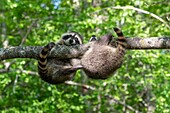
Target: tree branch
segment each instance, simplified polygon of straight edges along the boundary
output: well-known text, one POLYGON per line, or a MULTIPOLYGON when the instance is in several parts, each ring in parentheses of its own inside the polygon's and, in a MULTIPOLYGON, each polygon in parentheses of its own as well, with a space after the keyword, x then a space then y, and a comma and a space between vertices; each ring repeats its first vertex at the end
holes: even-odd
POLYGON ((126 48, 131 49, 140 49, 138 50, 147 49, 170 49, 170 37, 153 37, 151 38, 129 38, 127 39, 128 47, 126 48))
POLYGON ((92 90, 96 90, 96 88, 85 84, 78 83, 71 81, 65 81, 65 84, 71 85, 80 86, 87 89, 92 90))
MULTIPOLYGON (((170 37, 154 37, 150 38, 127 38, 127 42, 128 44, 127 49, 137 49, 141 50, 146 49, 170 49, 170 37)), ((38 57, 38 55, 42 48, 42 46, 27 46, 25 47, 19 46, 15 47, 5 48, 0 48, 0 60, 15 58, 32 58, 37 59, 38 57)), ((82 56, 84 53, 89 47, 93 42, 91 42, 83 45, 70 47, 62 45, 56 45, 54 49, 53 48, 50 54, 49 57, 55 57, 59 59, 68 58, 74 58, 82 56)))
MULTIPOLYGON (((0 48, 0 60, 15 58, 31 58, 38 59, 38 56, 40 52, 41 51, 43 46, 29 46, 21 47, 23 46, 19 46, 15 47, 5 48, 0 48)), ((90 44, 86 44, 84 45, 71 47, 63 45, 56 45, 54 49, 52 49, 51 54, 50 53, 49 57, 55 57, 59 59, 70 58, 76 58, 82 55, 83 55, 83 54, 88 48, 90 44)))

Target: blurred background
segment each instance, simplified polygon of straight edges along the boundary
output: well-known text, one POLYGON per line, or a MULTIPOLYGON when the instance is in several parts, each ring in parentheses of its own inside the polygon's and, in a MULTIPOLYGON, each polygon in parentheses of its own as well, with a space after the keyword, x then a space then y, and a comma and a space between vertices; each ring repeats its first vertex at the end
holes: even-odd
MULTIPOLYGON (((51 85, 41 80, 37 74, 37 61, 33 59, 12 59, 0 61, 0 111, 3 113, 21 113, 19 112, 31 113, 90 113, 94 112, 99 113, 132 113, 136 112, 149 113, 170 113, 170 50, 128 50, 122 67, 110 78, 106 80, 95 80, 88 78, 79 70, 72 81, 74 84, 51 85)), ((0 0, 0 48, 4 48, 14 46, 43 46, 52 41, 56 42, 60 38, 62 34, 68 31, 78 31, 84 38, 86 44, 93 33, 98 37, 108 33, 112 33, 116 36, 113 31, 112 27, 120 27, 124 33, 124 35, 130 38, 135 37, 145 38, 150 37, 170 36, 170 0, 0 0)))

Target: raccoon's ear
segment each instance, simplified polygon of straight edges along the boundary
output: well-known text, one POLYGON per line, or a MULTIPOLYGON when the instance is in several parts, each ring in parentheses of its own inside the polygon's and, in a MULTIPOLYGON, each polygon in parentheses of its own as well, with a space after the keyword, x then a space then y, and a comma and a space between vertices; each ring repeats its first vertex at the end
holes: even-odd
POLYGON ((89 41, 89 42, 94 41, 98 40, 97 39, 96 35, 92 35, 89 41))

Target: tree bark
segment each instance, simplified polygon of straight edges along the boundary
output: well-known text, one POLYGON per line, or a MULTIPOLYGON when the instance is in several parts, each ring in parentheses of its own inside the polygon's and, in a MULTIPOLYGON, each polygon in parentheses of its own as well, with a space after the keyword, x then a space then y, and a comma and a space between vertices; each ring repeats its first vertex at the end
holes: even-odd
MULTIPOLYGON (((127 49, 131 50, 132 49, 144 50, 147 49, 170 49, 170 37, 153 37, 151 38, 127 38, 127 49)), ((0 48, 0 60, 16 58, 31 58, 38 59, 38 55, 40 52, 43 46, 25 46, 27 47, 20 46, 16 46, 18 47, 0 48)), ((68 58, 72 58, 81 57, 84 53, 90 46, 93 43, 91 42, 86 44, 78 46, 73 46, 71 47, 63 45, 56 45, 54 49, 53 48, 50 54, 49 57, 55 57, 59 59, 68 58)))
POLYGON ((127 38, 128 47, 126 48, 131 49, 137 49, 141 50, 146 49, 170 49, 170 37, 153 37, 149 38, 127 38))

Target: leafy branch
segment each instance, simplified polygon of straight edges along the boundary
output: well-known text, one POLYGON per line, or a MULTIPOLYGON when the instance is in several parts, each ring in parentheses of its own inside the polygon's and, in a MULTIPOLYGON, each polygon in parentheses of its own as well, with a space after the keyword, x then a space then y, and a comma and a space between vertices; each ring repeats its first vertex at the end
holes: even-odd
POLYGON ((119 9, 126 10, 127 9, 132 10, 145 14, 147 14, 158 20, 164 24, 165 26, 166 24, 166 28, 167 26, 170 30, 170 26, 167 22, 157 15, 148 11, 144 10, 131 6, 114 6, 116 7, 110 6, 112 7, 108 7, 101 9, 103 10, 98 10, 92 13, 92 14, 95 13, 105 10, 110 9, 119 9))

